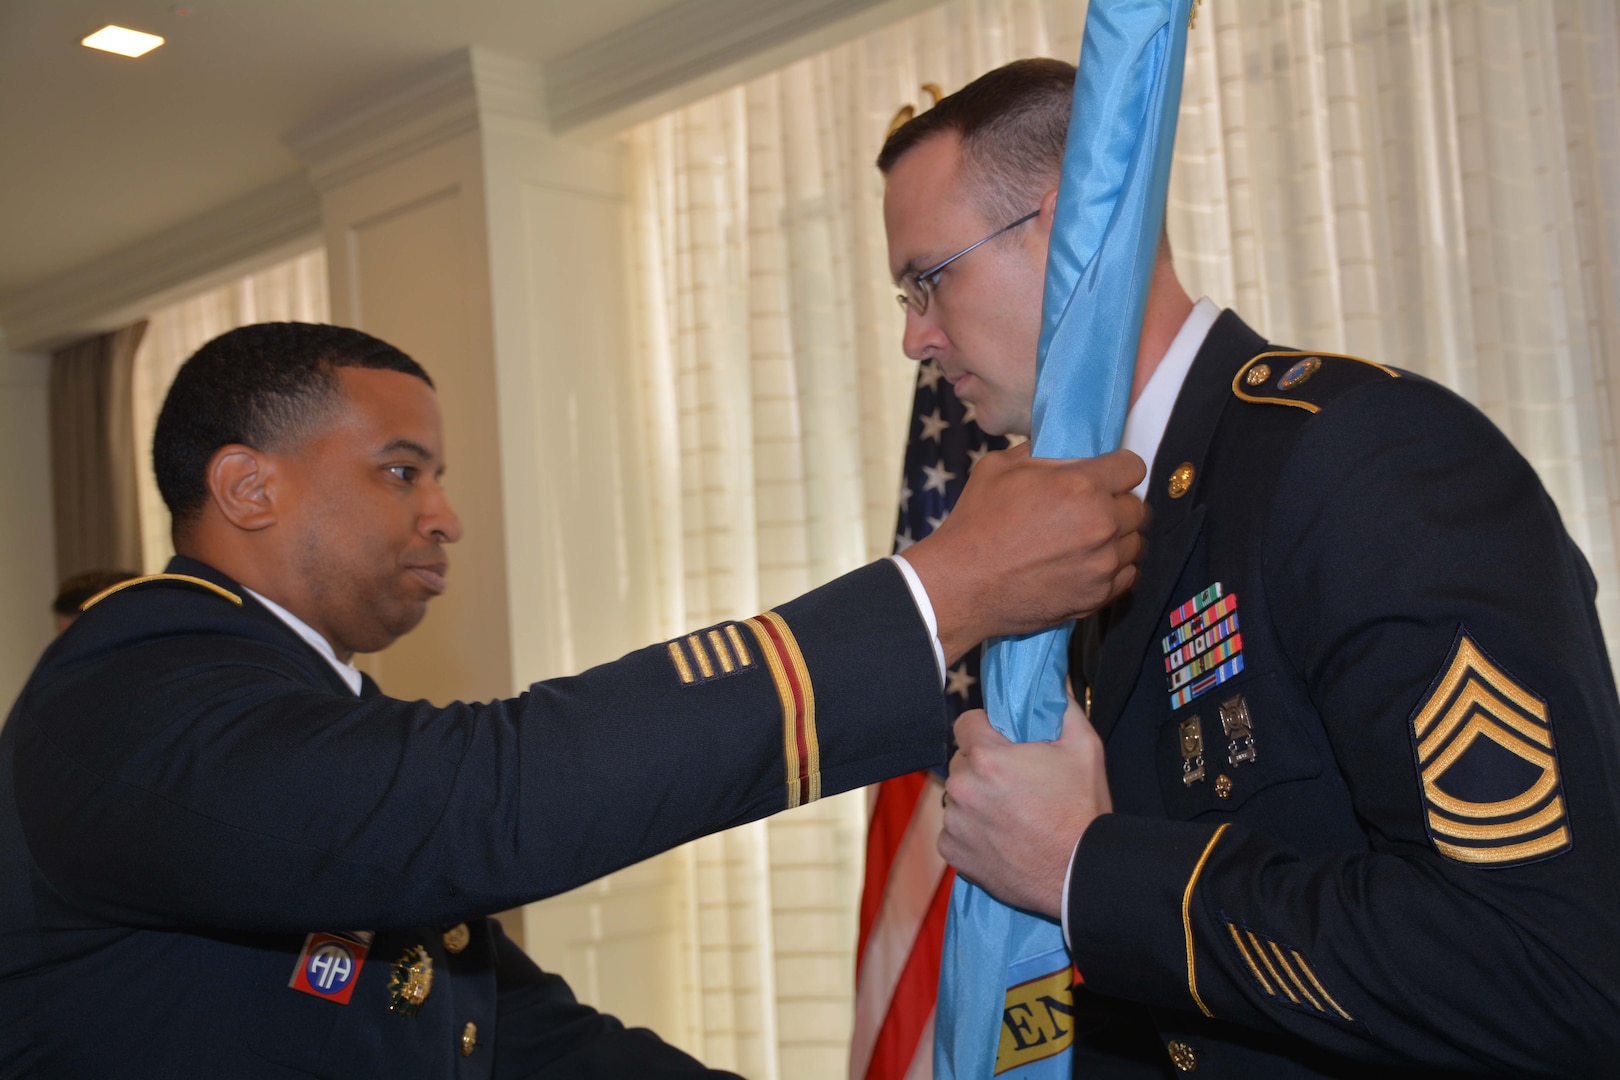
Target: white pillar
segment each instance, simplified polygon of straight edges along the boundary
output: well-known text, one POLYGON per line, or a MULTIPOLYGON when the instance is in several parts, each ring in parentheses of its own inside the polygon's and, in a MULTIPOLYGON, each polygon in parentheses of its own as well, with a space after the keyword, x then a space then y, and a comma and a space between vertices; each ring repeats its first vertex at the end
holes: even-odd
MULTIPOLYGON (((451 550, 450 590, 432 604, 422 627, 363 663, 390 695, 445 701, 512 694, 538 679, 569 674, 652 642, 658 633, 648 536, 647 464, 630 365, 629 225, 623 147, 553 137, 547 126, 539 68, 472 48, 458 52, 390 91, 352 104, 290 138, 321 195, 334 321, 372 332, 417 358, 434 378, 445 419, 449 492, 464 522, 465 538, 451 550)), ((688 1046, 679 928, 683 915, 680 863, 665 857, 644 864, 505 920, 540 964, 567 977, 582 999, 688 1046)))

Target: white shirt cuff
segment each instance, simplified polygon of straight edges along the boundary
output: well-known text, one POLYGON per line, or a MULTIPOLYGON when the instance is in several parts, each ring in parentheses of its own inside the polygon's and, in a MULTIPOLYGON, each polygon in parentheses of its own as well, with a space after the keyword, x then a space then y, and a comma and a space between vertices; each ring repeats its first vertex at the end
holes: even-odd
POLYGON ((1060 916, 1063 937, 1066 947, 1072 953, 1072 944, 1069 927, 1069 907, 1070 883, 1072 878, 1074 862, 1078 852, 1079 840, 1077 840, 1070 857, 1065 874, 1062 893, 1062 904, 1060 916))
POLYGON ((911 593, 920 614, 929 632, 939 674, 941 689, 946 685, 946 665, 942 644, 940 640, 936 614, 922 582, 907 560, 899 555, 892 555, 891 559, 898 567, 911 593))

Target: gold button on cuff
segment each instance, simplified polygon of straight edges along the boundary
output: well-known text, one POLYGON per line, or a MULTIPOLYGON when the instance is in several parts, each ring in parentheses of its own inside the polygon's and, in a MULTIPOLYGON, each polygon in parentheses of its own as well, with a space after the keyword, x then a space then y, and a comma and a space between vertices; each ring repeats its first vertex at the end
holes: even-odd
POLYGON ((459 923, 443 932, 442 937, 443 945, 447 952, 453 955, 461 953, 470 942, 470 932, 466 923, 459 923))
POLYGON ((460 1037, 460 1051, 463 1056, 470 1056, 475 1050, 477 1043, 477 1028, 475 1023, 467 1022, 460 1037))
POLYGON ((1173 499, 1178 499, 1184 496, 1192 485, 1195 474, 1195 467, 1190 463, 1184 462, 1171 473, 1168 483, 1168 494, 1173 499))
POLYGON ((1215 790, 1218 797, 1224 800, 1229 798, 1231 793, 1233 784, 1230 778, 1226 774, 1221 774, 1216 778, 1215 785, 1215 790))
POLYGON ((1244 379, 1250 387, 1257 387, 1268 381, 1271 375, 1271 369, 1266 363, 1260 363, 1251 368, 1244 379))
POLYGON ((1180 1040, 1173 1040, 1166 1045, 1170 1059, 1176 1068, 1182 1072, 1191 1072, 1197 1069, 1197 1057, 1192 1048, 1186 1043, 1180 1040))

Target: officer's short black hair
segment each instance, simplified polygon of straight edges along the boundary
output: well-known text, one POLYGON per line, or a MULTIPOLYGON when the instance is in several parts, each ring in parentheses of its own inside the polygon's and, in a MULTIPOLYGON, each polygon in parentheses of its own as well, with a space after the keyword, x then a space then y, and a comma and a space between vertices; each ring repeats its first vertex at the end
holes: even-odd
POLYGON ((157 483, 178 533, 207 501, 206 469, 211 458, 224 445, 241 444, 270 452, 293 446, 331 416, 342 392, 335 370, 347 367, 393 370, 420 378, 432 388, 432 380, 419 364, 397 348, 359 330, 335 326, 288 322, 255 324, 228 331, 204 345, 180 368, 158 416, 153 443, 153 462, 157 483))
POLYGON ((1037 58, 1015 61, 987 73, 918 114, 888 135, 876 165, 885 176, 914 147, 948 131, 960 136, 966 176, 981 211, 1001 225, 1036 208, 1045 192, 1057 186, 1061 170, 1076 78, 1076 66, 1057 59, 1037 58))

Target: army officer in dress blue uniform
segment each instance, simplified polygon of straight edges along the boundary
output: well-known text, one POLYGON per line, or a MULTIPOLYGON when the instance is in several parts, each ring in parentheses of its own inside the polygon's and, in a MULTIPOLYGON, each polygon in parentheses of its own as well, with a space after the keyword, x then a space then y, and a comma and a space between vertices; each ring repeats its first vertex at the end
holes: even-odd
POLYGON ((401 352, 356 330, 276 323, 232 331, 204 347, 181 369, 158 421, 154 461, 180 553, 165 574, 107 590, 40 660, 0 736, 0 1077, 653 1077, 705 1071, 687 1055, 577 1003, 561 980, 537 970, 486 914, 564 890, 700 835, 945 759, 940 666, 987 634, 1027 628, 1095 607, 1130 583, 1141 505, 1128 493, 1142 466, 1131 456, 1052 467, 1011 454, 982 465, 949 526, 903 563, 881 561, 758 617, 704 629, 506 700, 441 707, 386 698, 350 662, 411 630, 446 583, 446 550, 462 529, 439 484, 446 456, 429 376, 401 352), (1021 553, 990 567, 976 557, 1016 537, 1021 553))
MULTIPOLYGON (((1165 245, 1152 278, 1124 443, 1148 462, 1146 549, 1136 590, 1076 628, 1069 669, 1079 705, 1054 743, 1010 745, 977 712, 959 719, 940 849, 959 870, 1008 902, 1061 920, 1084 988, 1062 1009, 1027 1010, 1009 994, 1003 1052, 1033 1056, 1075 1040, 1076 1075, 1387 1076, 1403 1071, 1592 1076, 1620 1072, 1620 709, 1593 603, 1594 579, 1529 465, 1476 409, 1429 381, 1359 358, 1279 348, 1180 286, 1165 245)), ((938 363, 987 431, 1029 431, 1043 269, 1072 91, 1071 66, 1036 60, 992 72, 897 131, 883 152, 891 261, 908 297, 907 353, 938 363), (929 276, 929 267, 1038 205, 1036 218, 929 276)))

